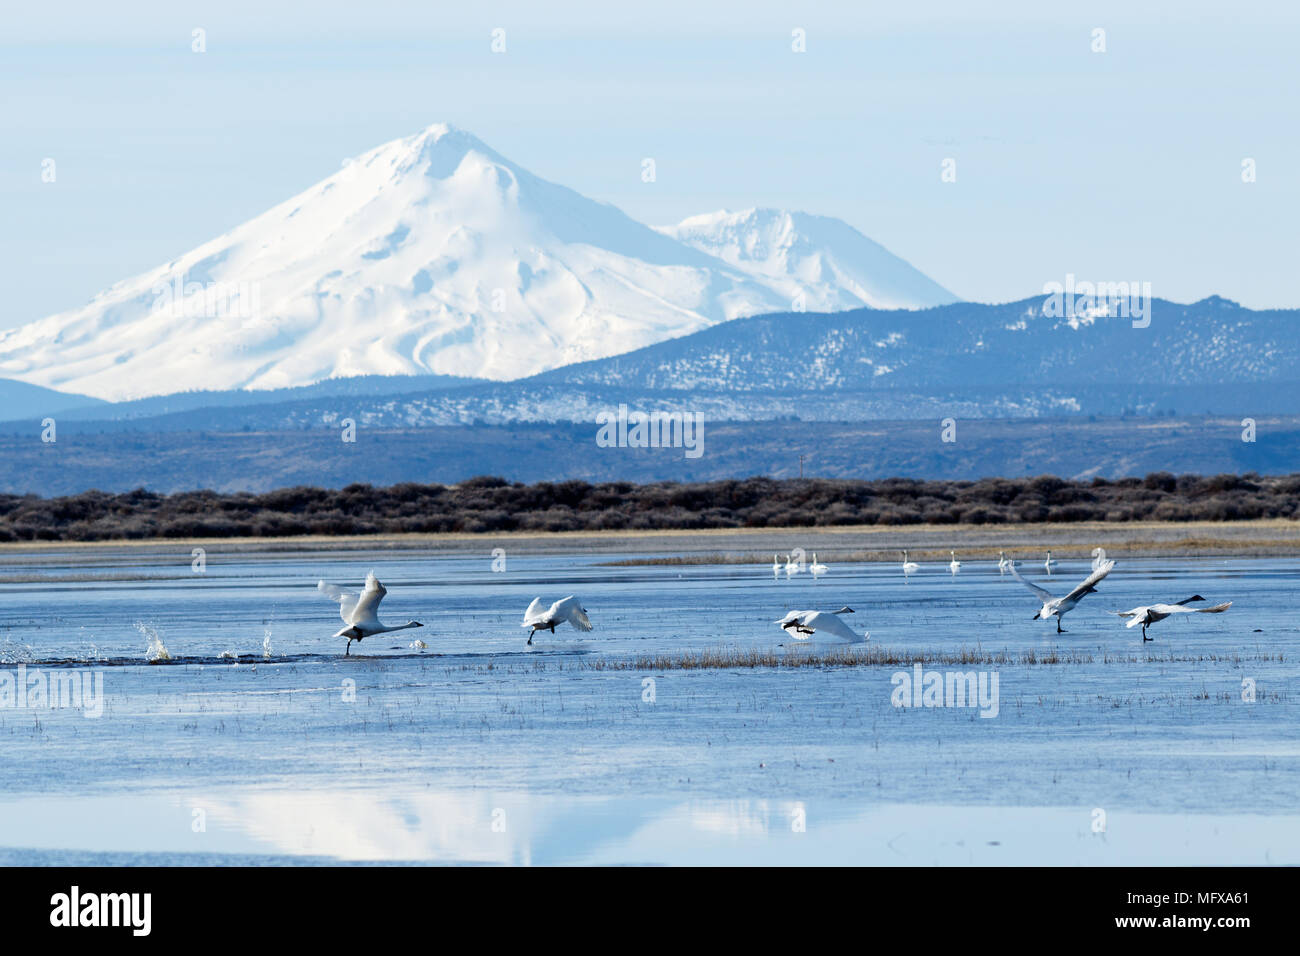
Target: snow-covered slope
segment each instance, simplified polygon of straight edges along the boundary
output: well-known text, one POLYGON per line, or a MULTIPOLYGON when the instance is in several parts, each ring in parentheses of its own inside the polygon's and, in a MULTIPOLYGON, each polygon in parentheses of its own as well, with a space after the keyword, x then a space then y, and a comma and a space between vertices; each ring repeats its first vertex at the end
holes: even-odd
MULTIPOLYGON (((462 130, 437 124, 414 136, 379 146, 307 191, 163 266, 113 286, 82 307, 0 334, 0 376, 116 400, 195 389, 284 388, 341 376, 434 373, 510 380, 574 362, 614 355, 696 331, 734 317, 791 308, 790 280, 715 257, 628 218, 620 210, 534 176, 462 130)), ((841 293, 818 289, 812 303, 842 299, 841 293)), ((825 253, 825 262, 861 261, 838 251, 825 253)), ((838 281, 838 266, 826 271, 827 281, 838 281)))
POLYGON ((771 209, 752 209, 738 212, 723 211, 689 218, 674 226, 659 227, 659 231, 726 262, 786 299, 786 310, 802 296, 803 311, 835 311, 865 306, 884 309, 927 307, 955 302, 956 297, 908 264, 843 221, 805 213, 771 209))

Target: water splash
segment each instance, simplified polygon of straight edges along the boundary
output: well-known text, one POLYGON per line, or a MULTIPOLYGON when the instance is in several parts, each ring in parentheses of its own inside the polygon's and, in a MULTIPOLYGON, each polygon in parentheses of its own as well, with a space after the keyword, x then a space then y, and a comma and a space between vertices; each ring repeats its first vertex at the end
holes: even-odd
POLYGON ((15 641, 10 638, 5 638, 0 644, 0 662, 5 664, 30 662, 35 660, 31 645, 15 641))
POLYGON ((232 651, 228 650, 224 650, 218 655, 219 659, 236 659, 236 655, 232 651))
POLYGON ((147 639, 146 658, 150 662, 171 660, 171 656, 164 644, 158 631, 154 628, 142 622, 137 622, 136 626, 138 631, 147 639))
POLYGON ((262 649, 263 648, 262 655, 263 659, 271 659, 273 655, 272 649, 271 638, 272 630, 270 626, 265 627, 262 649))
POLYGON ((413 640, 408 646, 409 649, 422 651, 427 648, 427 644, 421 640, 413 640))

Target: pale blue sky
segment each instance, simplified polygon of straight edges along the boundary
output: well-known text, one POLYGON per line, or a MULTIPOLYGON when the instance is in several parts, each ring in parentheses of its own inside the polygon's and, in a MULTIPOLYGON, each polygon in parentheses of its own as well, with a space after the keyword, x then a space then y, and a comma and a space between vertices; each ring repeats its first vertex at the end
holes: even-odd
POLYGON ((1154 295, 1187 302, 1217 292, 1253 307, 1300 306, 1296 285, 1300 87, 1300 12, 1290 3, 830 2, 476 3, 318 2, 306 5, 228 0, 218 3, 8 4, 0 39, 0 267, 4 294, 0 328, 81 304, 96 292, 212 238, 335 171, 343 158, 442 120, 466 128, 524 167, 656 224, 724 207, 777 206, 839 216, 966 299, 1001 301, 1029 296, 1070 271, 1087 280, 1150 280, 1154 295), (657 160, 657 183, 640 181, 641 158, 657 160), (507 53, 490 53, 490 31, 506 29, 507 53), (1258 182, 1241 183, 1242 158, 1257 160, 1258 182), (1090 52, 1092 28, 1106 29, 1107 53, 1090 52), (207 53, 189 51, 194 27, 207 30, 207 53), (957 159, 957 183, 939 180, 944 157, 957 159), (791 52, 791 30, 806 29, 807 53, 791 52), (57 162, 57 182, 41 183, 41 161, 57 162))

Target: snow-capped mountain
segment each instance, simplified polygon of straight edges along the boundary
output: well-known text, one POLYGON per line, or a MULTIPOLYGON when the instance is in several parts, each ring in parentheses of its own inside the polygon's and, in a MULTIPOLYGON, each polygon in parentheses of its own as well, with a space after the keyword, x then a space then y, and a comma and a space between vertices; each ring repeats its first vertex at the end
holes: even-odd
POLYGON ((836 311, 866 306, 880 309, 913 308, 940 305, 957 301, 956 297, 901 259, 841 220, 798 212, 770 209, 753 209, 737 212, 724 211, 692 217, 672 226, 657 227, 659 231, 724 261, 785 298, 787 310, 798 301, 805 311, 836 311))
POLYGON ((654 231, 616 209, 531 174, 462 130, 437 124, 414 136, 378 146, 305 192, 171 262, 109 288, 86 305, 0 334, 0 376, 114 400, 197 389, 284 388, 345 376, 433 373, 503 380, 625 352, 694 332, 738 316, 788 310, 801 290, 810 309, 881 301, 919 307, 946 300, 944 291, 845 225, 819 218, 764 213, 749 224, 654 231))

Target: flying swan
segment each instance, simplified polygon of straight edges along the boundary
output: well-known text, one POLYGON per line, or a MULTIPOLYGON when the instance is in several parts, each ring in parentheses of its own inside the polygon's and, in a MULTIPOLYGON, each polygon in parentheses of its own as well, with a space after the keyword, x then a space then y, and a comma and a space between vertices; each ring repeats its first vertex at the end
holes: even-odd
POLYGON ((1018 581, 1037 594, 1044 603, 1038 613, 1034 616, 1033 620, 1046 620, 1050 617, 1056 616, 1057 632, 1064 633, 1061 627, 1061 617, 1076 606, 1086 595, 1096 591, 1095 585, 1107 576, 1116 564, 1113 560, 1107 560, 1103 565, 1064 597, 1056 598, 1047 591, 1021 577, 1013 561, 1010 565, 1010 572, 1018 581))
POLYGON ((531 628, 527 643, 532 646, 534 634, 540 630, 550 631, 554 635, 556 626, 566 621, 579 631, 589 632, 594 629, 587 616, 587 612, 576 596, 569 596, 554 603, 548 608, 544 608, 540 597, 534 598, 525 613, 521 626, 531 628))
POLYGON ((373 635, 405 629, 422 627, 421 622, 411 621, 405 624, 391 627, 383 625, 377 615, 378 607, 387 591, 371 571, 367 576, 364 589, 359 596, 322 580, 318 582, 318 589, 339 604, 341 617, 346 626, 332 636, 346 638, 348 643, 344 655, 349 657, 351 643, 373 635))
POLYGON ((806 641, 815 633, 820 631, 829 636, 833 636, 847 643, 865 643, 869 638, 869 633, 857 634, 838 615, 855 613, 853 609, 845 606, 834 612, 800 610, 792 611, 779 621, 774 622, 800 641, 806 641))
POLYGON ((1126 627, 1131 628, 1141 625, 1144 643, 1154 639, 1147 637, 1147 628, 1157 622, 1179 613, 1223 613, 1232 606, 1232 602, 1223 603, 1215 606, 1203 608, 1191 608, 1188 604, 1206 600, 1198 594, 1175 604, 1158 604, 1137 607, 1127 611, 1114 611, 1110 613, 1129 619, 1126 627))

